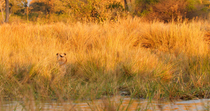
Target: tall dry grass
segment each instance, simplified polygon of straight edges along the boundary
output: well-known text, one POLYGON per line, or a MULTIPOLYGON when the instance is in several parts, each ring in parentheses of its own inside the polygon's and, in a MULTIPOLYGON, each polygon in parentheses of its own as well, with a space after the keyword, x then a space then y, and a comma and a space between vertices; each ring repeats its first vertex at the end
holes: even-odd
POLYGON ((115 95, 120 93, 120 91, 125 91, 133 97, 137 97, 163 99, 188 99, 209 97, 209 63, 208 44, 204 40, 208 25, 205 21, 197 21, 178 23, 172 23, 166 24, 156 21, 150 23, 142 21, 140 18, 129 18, 123 19, 116 22, 109 22, 101 24, 89 23, 79 23, 68 24, 60 23, 40 25, 41 24, 4 24, 0 26, 0 80, 0 93, 2 98, 13 98, 54 99, 62 101, 66 99, 94 99, 102 97, 104 95, 115 95), (56 52, 66 52, 68 61, 67 66, 67 73, 64 78, 60 78, 57 82, 52 80, 59 74, 56 62, 56 52))

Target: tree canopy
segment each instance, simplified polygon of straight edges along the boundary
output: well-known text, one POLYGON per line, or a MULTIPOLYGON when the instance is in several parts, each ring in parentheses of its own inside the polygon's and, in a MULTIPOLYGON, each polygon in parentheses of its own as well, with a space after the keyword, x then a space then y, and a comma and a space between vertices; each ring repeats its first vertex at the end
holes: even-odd
MULTIPOLYGON (((144 16, 150 19, 158 19, 166 21, 171 20, 172 18, 176 19, 180 17, 186 17, 187 14, 195 10, 208 10, 208 4, 210 4, 208 0, 32 0, 28 8, 27 4, 28 4, 27 0, 9 0, 9 11, 12 15, 16 15, 24 17, 29 14, 29 20, 36 20, 36 18, 45 17, 43 18, 49 19, 53 17, 56 18, 60 18, 54 16, 61 16, 64 18, 69 18, 77 20, 96 21, 112 20, 116 20, 120 17, 123 17, 129 14, 133 16, 144 16)), ((6 9, 4 3, 1 6, 3 7, 2 11, 6 9)))

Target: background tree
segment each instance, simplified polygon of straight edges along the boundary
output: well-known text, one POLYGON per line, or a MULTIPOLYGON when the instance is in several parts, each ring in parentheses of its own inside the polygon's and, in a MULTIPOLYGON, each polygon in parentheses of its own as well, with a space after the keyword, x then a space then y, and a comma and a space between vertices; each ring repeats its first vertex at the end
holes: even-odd
MULTIPOLYGON (((27 9, 27 2, 28 4, 27 0, 12 0, 8 1, 10 0, 5 0, 5 2, 1 2, 0 6, 2 14, 3 14, 3 10, 5 9, 5 17, 6 15, 4 23, 5 22, 9 22, 9 15, 12 14, 16 14, 20 15, 21 13, 24 14, 25 12, 26 7, 27 9), (4 7, 6 8, 3 8, 4 7)), ((4 20, 4 17, 3 18, 4 20)))
POLYGON ((5 12, 6 10, 6 15, 5 22, 7 23, 9 20, 9 0, 5 0, 6 9, 5 12))
POLYGON ((2 15, 3 23, 5 21, 4 18, 3 10, 3 6, 5 1, 2 0, 0 3, 0 7, 2 15))
POLYGON ((124 0, 124 4, 125 10, 128 10, 128 7, 127 0, 124 0))
POLYGON ((27 7, 27 2, 28 4, 27 0, 10 0, 10 4, 9 2, 10 8, 10 13, 12 14, 16 14, 21 15, 25 14, 25 10, 27 7))
POLYGON ((69 4, 68 2, 70 1, 66 0, 32 0, 30 4, 31 12, 35 14, 35 13, 41 15, 43 15, 44 13, 45 17, 51 18, 49 17, 53 14, 62 14, 67 12, 65 11, 67 11, 69 7, 68 4, 69 4))

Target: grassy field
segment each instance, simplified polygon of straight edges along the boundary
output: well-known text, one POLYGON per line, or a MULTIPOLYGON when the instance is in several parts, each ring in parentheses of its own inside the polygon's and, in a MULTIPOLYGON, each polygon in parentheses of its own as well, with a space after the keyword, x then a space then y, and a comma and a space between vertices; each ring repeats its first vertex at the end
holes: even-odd
POLYGON ((1 100, 25 99, 36 100, 56 100, 63 101, 69 99, 73 100, 94 99, 100 98, 104 96, 111 96, 120 94, 123 91, 132 97, 139 98, 145 98, 163 100, 206 98, 210 98, 210 64, 208 38, 210 32, 209 23, 201 20, 193 21, 187 21, 180 23, 173 22, 166 24, 157 21, 151 22, 145 22, 139 18, 120 19, 118 22, 106 22, 102 24, 90 23, 79 23, 66 24, 62 23, 46 24, 15 23, 0 25, 0 32, 0 94, 1 100), (64 78, 59 78, 58 66, 56 64, 56 52, 65 52, 68 58, 67 69, 67 73, 64 78))

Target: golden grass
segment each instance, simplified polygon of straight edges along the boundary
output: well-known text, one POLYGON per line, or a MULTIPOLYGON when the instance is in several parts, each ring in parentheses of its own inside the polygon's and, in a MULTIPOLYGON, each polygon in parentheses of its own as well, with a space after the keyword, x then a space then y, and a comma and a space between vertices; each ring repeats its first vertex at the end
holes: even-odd
MULTIPOLYGON (((0 26, 0 67, 1 69, 0 74, 2 83, 0 83, 2 89, 0 94, 8 96, 22 97, 25 93, 25 86, 37 93, 34 94, 43 97, 47 97, 53 95, 65 97, 69 97, 77 94, 84 98, 87 96, 92 98, 107 94, 112 94, 124 88, 132 93, 139 89, 143 90, 142 93, 147 92, 148 88, 153 86, 145 87, 149 84, 141 84, 144 83, 153 83, 154 81, 162 83, 171 83, 171 81, 180 82, 180 88, 183 81, 188 81, 183 77, 192 77, 193 85, 204 87, 208 83, 209 71, 204 69, 208 65, 206 57, 208 58, 208 43, 204 41, 207 24, 203 21, 197 21, 178 23, 172 23, 166 24, 156 21, 150 23, 142 21, 141 18, 129 18, 123 19, 116 22, 107 22, 102 24, 90 23, 74 23, 70 24, 58 23, 41 25, 39 24, 4 24, 0 26), (60 83, 52 83, 51 77, 57 75, 56 56, 57 52, 66 52, 68 61, 67 66, 67 73, 66 77, 60 80, 60 83), (193 73, 203 76, 195 77, 187 76, 193 73), (191 67, 189 64, 195 62, 191 67), (92 89, 99 92, 93 92, 92 89)), ((156 92, 156 96, 163 92, 160 90, 156 92)), ((166 92, 170 90, 163 87, 166 92)), ((139 93, 139 95, 145 95, 139 93)))

